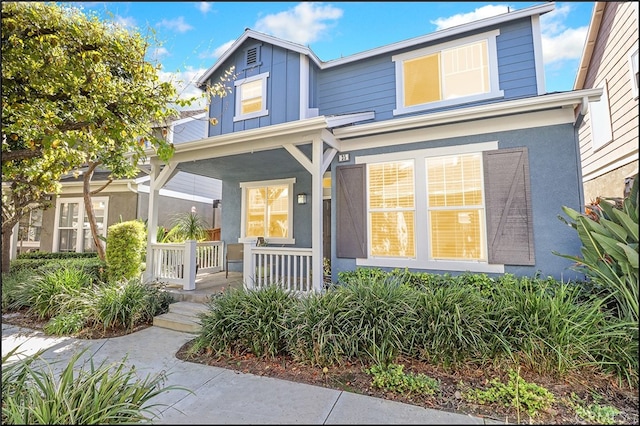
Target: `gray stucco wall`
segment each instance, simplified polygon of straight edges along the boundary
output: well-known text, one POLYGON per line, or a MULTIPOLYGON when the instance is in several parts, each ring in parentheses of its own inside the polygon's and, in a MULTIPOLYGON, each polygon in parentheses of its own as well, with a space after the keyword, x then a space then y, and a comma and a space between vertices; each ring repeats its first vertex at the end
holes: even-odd
MULTIPOLYGON (((570 269, 572 262, 554 254, 553 250, 565 254, 579 255, 581 245, 575 231, 561 222, 557 216, 563 214, 561 207, 567 206, 580 211, 583 201, 580 180, 576 136, 571 124, 493 133, 403 145, 351 152, 351 163, 355 163, 355 157, 380 153, 497 141, 500 149, 526 146, 529 151, 529 163, 533 217, 535 254, 536 266, 505 266, 505 272, 521 276, 533 276, 538 273, 543 277, 552 276, 558 279, 573 279, 582 277, 570 269)), ((337 272, 356 269, 356 259, 336 258, 335 238, 332 242, 332 269, 333 279, 337 281, 337 272)), ((334 202, 332 209, 332 235, 336 232, 336 207, 334 202)), ((332 190, 332 198, 336 199, 335 186, 332 190)), ((429 272, 442 273, 446 271, 425 270, 429 272)), ((331 176, 335 183, 335 170, 331 176)), ((337 164, 334 158, 333 171, 337 164)))

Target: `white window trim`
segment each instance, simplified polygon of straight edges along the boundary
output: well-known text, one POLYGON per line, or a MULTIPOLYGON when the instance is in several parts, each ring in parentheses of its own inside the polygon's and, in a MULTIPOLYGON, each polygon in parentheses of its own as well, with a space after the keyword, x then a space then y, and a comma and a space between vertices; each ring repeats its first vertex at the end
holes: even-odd
MULTIPOLYGON (((60 205, 63 203, 79 203, 78 226, 75 228, 77 232, 76 239, 76 252, 83 252, 81 251, 77 251, 83 248, 82 233, 82 226, 84 223, 84 218, 86 213, 84 203, 84 197, 75 197, 71 198, 57 198, 56 203, 54 229, 52 252, 58 252, 59 242, 59 227, 60 205)), ((109 197, 92 197, 92 201, 100 202, 104 202, 105 204, 104 226, 101 235, 106 238, 107 233, 108 215, 109 205, 108 207, 109 197)))
POLYGON ((269 76, 269 72, 258 74, 258 75, 238 80, 234 82, 235 92, 235 111, 234 122, 268 115, 269 113, 267 107, 267 79, 269 76), (241 114, 241 92, 240 88, 243 84, 252 82, 258 80, 262 80, 262 109, 248 114, 241 114))
POLYGON ((428 110, 478 101, 504 97, 504 91, 499 89, 499 81, 496 38, 500 33, 499 29, 487 32, 430 47, 392 56, 392 60, 395 64, 396 98, 396 107, 393 111, 393 115, 398 115, 428 110), (404 100, 403 61, 429 55, 448 49, 484 40, 488 41, 487 42, 490 82, 490 91, 486 93, 433 102, 407 107, 404 106, 404 100))
MULTIPOLYGON (((498 149, 498 141, 492 141, 475 144, 462 145, 380 154, 355 157, 355 164, 363 164, 414 159, 415 163, 414 177, 416 177, 415 186, 415 239, 416 249, 414 258, 400 258, 378 257, 356 258, 356 266, 400 268, 424 269, 465 272, 463 271, 486 273, 504 273, 504 264, 490 264, 486 261, 471 261, 435 260, 429 258, 429 236, 426 181, 426 158, 431 157, 475 153, 498 149)), ((484 244, 486 245, 486 229, 483 229, 485 240, 484 244)), ((483 203, 486 212, 486 204, 483 192, 483 203)), ((368 191, 365 202, 368 206, 368 191)), ((488 253, 488 248, 484 247, 484 253, 488 253)), ((486 228, 486 221, 482 224, 486 228)), ((371 241, 370 234, 367 240, 371 241)))
POLYGON ((636 72, 638 71, 639 51, 637 44, 628 56, 629 72, 632 90, 633 99, 638 101, 639 96, 639 92, 638 81, 636 77, 636 72))
POLYGON ((291 230, 289 238, 272 238, 265 236, 267 243, 280 244, 295 244, 295 239, 293 236, 293 223, 294 189, 293 187, 296 182, 296 178, 290 178, 286 179, 282 179, 247 182, 241 182, 239 185, 241 189, 241 224, 240 237, 237 242, 244 243, 256 243, 257 237, 246 237, 246 196, 248 188, 258 188, 267 186, 284 185, 288 185, 288 194, 289 192, 288 206, 287 229, 291 230))
POLYGON ((605 78, 597 87, 603 89, 599 102, 589 102, 589 122, 591 133, 591 144, 594 152, 601 149, 610 143, 613 139, 613 134, 611 118, 611 111, 609 101, 607 82, 605 78))

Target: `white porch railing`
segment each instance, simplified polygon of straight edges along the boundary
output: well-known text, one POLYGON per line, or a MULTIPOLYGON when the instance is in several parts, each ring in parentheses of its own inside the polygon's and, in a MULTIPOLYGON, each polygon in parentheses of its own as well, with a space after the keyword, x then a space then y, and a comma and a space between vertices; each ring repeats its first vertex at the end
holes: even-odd
MULTIPOLYGON (((246 288, 259 288, 273 284, 279 285, 284 289, 306 293, 313 292, 312 273, 316 273, 311 268, 312 248, 257 247, 252 244, 245 244, 244 279, 246 288)), ((318 271, 321 275, 324 271, 318 271)))
POLYGON ((218 241, 197 243, 192 240, 183 243, 156 243, 151 245, 152 255, 152 280, 182 285, 184 290, 194 290, 196 273, 201 272, 218 272, 222 270, 223 262, 224 242, 218 241))

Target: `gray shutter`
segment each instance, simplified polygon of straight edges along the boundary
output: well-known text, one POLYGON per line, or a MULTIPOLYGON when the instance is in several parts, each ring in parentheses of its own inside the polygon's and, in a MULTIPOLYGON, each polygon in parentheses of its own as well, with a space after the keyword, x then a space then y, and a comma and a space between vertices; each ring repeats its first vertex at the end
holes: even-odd
POLYGON ((337 257, 344 258, 362 258, 366 257, 367 248, 366 231, 365 181, 365 164, 336 166, 336 190, 337 194, 336 207, 336 228, 337 232, 336 239, 337 257))
POLYGON ((535 265, 533 237, 533 225, 530 190, 528 155, 528 149, 524 148, 506 149, 484 152, 484 167, 485 193, 487 220, 488 255, 489 263, 496 264, 519 265, 535 265))

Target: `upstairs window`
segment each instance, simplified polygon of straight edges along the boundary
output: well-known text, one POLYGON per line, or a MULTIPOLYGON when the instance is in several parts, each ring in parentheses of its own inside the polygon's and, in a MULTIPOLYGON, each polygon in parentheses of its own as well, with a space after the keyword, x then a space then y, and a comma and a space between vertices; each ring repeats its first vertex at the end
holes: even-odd
POLYGON ((234 83, 236 90, 236 95, 235 100, 236 104, 234 121, 238 121, 253 118, 264 116, 268 115, 267 104, 267 80, 269 72, 239 80, 234 83))
POLYGON ((640 78, 639 63, 639 51, 637 48, 629 57, 629 61, 630 77, 632 88, 632 92, 634 99, 638 99, 639 95, 640 78))
POLYGON ((293 187, 294 179, 241 183, 242 193, 242 214, 241 239, 251 241, 263 236, 267 241, 274 243, 294 243, 292 236, 293 187))
POLYGON ((396 64, 396 85, 397 107, 393 114, 401 114, 485 99, 503 96, 503 92, 498 89, 497 53, 495 39, 499 31, 492 32, 429 48, 394 56, 393 60, 396 64))

